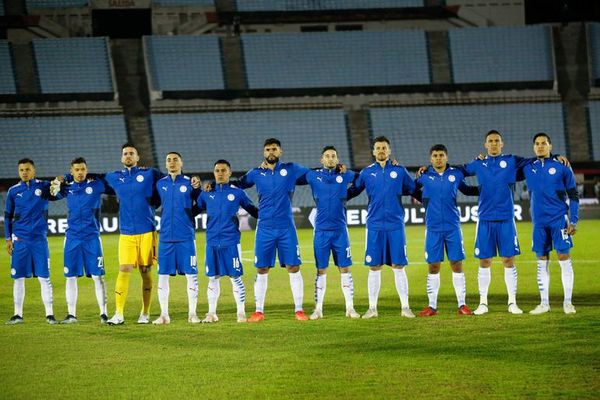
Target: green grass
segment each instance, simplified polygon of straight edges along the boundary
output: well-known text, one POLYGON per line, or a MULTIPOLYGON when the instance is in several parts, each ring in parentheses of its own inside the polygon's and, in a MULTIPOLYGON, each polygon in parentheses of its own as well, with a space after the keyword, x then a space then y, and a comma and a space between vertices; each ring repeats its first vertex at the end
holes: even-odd
MULTIPOLYGON (((551 313, 539 316, 507 314, 502 266, 495 260, 490 291, 490 313, 481 317, 458 317, 449 266, 444 265, 438 317, 408 320, 399 317, 399 302, 390 268, 383 271, 378 320, 346 320, 338 272, 330 270, 323 321, 295 322, 287 273, 278 268, 270 273, 264 324, 237 324, 230 282, 222 281, 218 324, 190 326, 187 322, 187 301, 183 277, 172 278, 170 307, 172 322, 169 326, 139 326, 134 324, 141 306, 140 274, 133 274, 126 310, 126 325, 118 327, 100 326, 91 279, 79 280, 78 324, 70 326, 46 326, 37 281, 28 279, 23 326, 0 326, 0 399, 29 398, 217 398, 453 398, 468 399, 491 398, 600 398, 600 285, 598 281, 600 221, 581 221, 573 252, 575 275, 574 303, 578 314, 567 316, 562 313, 562 288, 555 256, 551 265, 551 313)), ((426 267, 423 261, 423 227, 407 227, 411 308, 416 312, 427 304, 425 288, 426 267)), ((538 304, 534 256, 529 250, 531 224, 518 224, 523 253, 519 258, 519 304, 526 312, 538 304)), ((355 305, 363 313, 367 306, 366 269, 361 263, 364 252, 364 229, 350 229, 354 257, 355 305)), ((62 261, 62 237, 50 238, 55 311, 59 319, 66 315, 62 261)), ((312 311, 314 268, 312 261, 311 230, 299 231, 304 260, 305 310, 312 311)), ((0 315, 7 320, 12 314, 12 286, 8 270, 9 259, 4 251, 0 258, 0 315)), ((114 310, 113 286, 117 270, 116 235, 103 236, 111 314, 114 310)), ((243 234, 248 312, 253 311, 253 232, 243 234)), ((469 255, 466 264, 468 303, 477 306, 477 262, 469 255)), ((206 279, 200 278, 199 314, 206 312, 206 279)), ((475 225, 464 225, 465 245, 471 254, 475 225)), ((204 234, 198 234, 199 259, 203 256, 204 234)), ((153 317, 159 313, 156 298, 153 305, 153 317)))

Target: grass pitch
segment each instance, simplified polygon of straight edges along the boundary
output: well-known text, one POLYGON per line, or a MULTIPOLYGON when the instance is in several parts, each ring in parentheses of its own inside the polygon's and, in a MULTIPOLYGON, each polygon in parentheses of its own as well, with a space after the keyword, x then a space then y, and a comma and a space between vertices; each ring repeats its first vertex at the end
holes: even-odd
MULTIPOLYGON (((78 325, 46 326, 37 281, 30 278, 26 284, 25 325, 0 327, 0 399, 31 398, 330 398, 445 398, 449 399, 512 398, 600 398, 600 284, 596 276, 600 260, 600 221, 581 221, 573 252, 575 276, 574 302, 578 314, 566 316, 562 311, 562 290, 559 267, 553 254, 551 269, 551 312, 542 316, 508 315, 501 262, 494 262, 490 292, 490 313, 480 317, 458 317, 448 264, 443 266, 438 317, 409 319, 401 318, 392 272, 388 268, 383 271, 378 320, 349 320, 344 317, 344 303, 337 270, 329 269, 324 311, 326 319, 301 323, 293 319, 292 297, 286 272, 277 268, 270 273, 264 324, 237 324, 230 281, 222 280, 218 313, 222 321, 209 325, 188 325, 184 277, 172 278, 170 307, 172 322, 169 326, 135 325, 141 304, 141 281, 138 273, 133 274, 125 313, 126 325, 117 327, 100 326, 92 281, 85 278, 79 280, 78 325)), ((411 308, 418 313, 426 304, 426 266, 423 260, 423 227, 407 227, 411 308)), ((523 254, 518 258, 519 278, 518 304, 527 312, 540 302, 536 284, 534 255, 529 251, 531 224, 518 224, 523 254)), ((367 269, 361 263, 364 253, 364 228, 350 229, 354 258, 355 306, 361 314, 367 309, 367 269)), ((62 236, 50 238, 55 315, 62 320, 66 312, 62 266, 62 236)), ((304 266, 302 270, 305 284, 305 311, 312 312, 314 269, 310 229, 299 231, 304 266)), ((471 256, 475 225, 464 225, 463 229, 468 257, 465 263, 468 305, 477 307, 477 261, 471 256)), ((103 236, 110 313, 114 312, 114 285, 117 269, 116 247, 118 235, 103 236)), ((4 250, 0 256, 0 316, 7 320, 12 314, 12 285, 8 271, 9 259, 4 250)), ((243 234, 244 263, 248 315, 253 311, 253 231, 243 234)), ((206 279, 200 277, 199 316, 206 312, 206 279)), ((198 259, 203 258, 204 234, 197 234, 198 259)), ((151 317, 157 317, 159 309, 155 295, 151 317)))

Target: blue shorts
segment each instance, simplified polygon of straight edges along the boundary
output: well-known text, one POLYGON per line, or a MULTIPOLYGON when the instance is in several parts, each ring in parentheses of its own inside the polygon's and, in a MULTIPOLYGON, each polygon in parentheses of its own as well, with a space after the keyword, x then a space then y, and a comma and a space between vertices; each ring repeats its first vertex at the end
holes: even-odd
POLYGON ((399 265, 404 266, 408 264, 405 235, 404 229, 389 231, 377 231, 366 229, 366 246, 365 265, 369 266, 390 265, 399 265))
POLYGON ((223 276, 238 277, 243 275, 243 268, 241 260, 241 248, 240 243, 236 245, 228 246, 206 246, 205 257, 205 274, 210 277, 219 276, 223 276))
POLYGON ((182 275, 193 275, 197 274, 197 267, 195 241, 191 240, 190 241, 172 242, 165 242, 159 241, 158 260, 158 274, 163 275, 169 275, 173 276, 177 274, 182 275))
POLYGON ((561 220, 553 224, 545 226, 533 224, 533 234, 532 249, 538 257, 547 256, 553 248, 560 254, 569 254, 573 244, 571 236, 567 232, 567 228, 568 224, 566 220, 561 220))
POLYGON ((449 260, 452 261, 461 261, 465 259, 465 253, 461 229, 456 229, 451 231, 433 232, 426 229, 425 240, 425 258, 427 263, 435 263, 444 261, 444 250, 445 250, 449 260))
POLYGON ((13 252, 11 258, 11 279, 36 277, 47 278, 51 275, 49 273, 50 265, 49 250, 47 238, 44 237, 39 239, 29 240, 18 239, 13 241, 13 252))
POLYGON ((509 220, 497 221, 485 221, 479 220, 477 224, 476 231, 475 251, 474 253, 476 258, 482 259, 495 257, 497 254, 502 257, 512 257, 520 254, 520 248, 514 219, 509 220))
POLYGON ((339 267, 348 267, 352 265, 351 250, 347 228, 335 231, 324 231, 320 230, 314 232, 313 249, 317 269, 327 269, 329 264, 330 252, 333 256, 334 264, 339 267))
POLYGON ((105 275, 102 245, 100 237, 98 237, 90 240, 65 239, 64 250, 64 277, 79 277, 83 276, 84 272, 87 277, 105 275))
POLYGON ((281 267, 290 266, 301 266, 301 261, 296 229, 293 227, 286 229, 267 229, 263 228, 259 225, 256 232, 255 241, 255 267, 259 268, 272 267, 275 265, 275 257, 277 252, 281 267))

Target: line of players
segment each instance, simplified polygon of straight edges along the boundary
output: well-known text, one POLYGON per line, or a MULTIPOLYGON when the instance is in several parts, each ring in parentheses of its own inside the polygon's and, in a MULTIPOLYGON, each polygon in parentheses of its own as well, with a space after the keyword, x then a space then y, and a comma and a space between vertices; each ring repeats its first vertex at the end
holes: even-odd
POLYGON ((578 200, 574 176, 565 159, 552 157, 550 136, 545 133, 535 134, 533 141, 535 157, 526 159, 502 153, 502 135, 493 129, 486 134, 484 144, 488 154, 462 166, 449 166, 447 148, 439 143, 430 149, 431 166, 420 168, 416 179, 411 178, 406 169, 390 159, 391 147, 388 139, 380 135, 373 143, 374 162, 357 174, 340 165, 336 149, 332 145, 322 149, 322 168, 312 170, 298 164, 281 162, 282 148, 277 138, 266 139, 263 148, 264 162, 235 182, 230 181, 231 167, 227 160, 218 160, 214 165, 215 182, 201 190, 199 178, 182 175, 183 161, 179 152, 169 152, 166 157, 167 176, 155 169, 138 167, 139 156, 134 145, 127 143, 122 147, 122 170, 100 175, 88 174, 85 159, 77 158, 72 161, 70 175, 47 182, 36 179, 33 160, 25 159, 18 162, 20 182, 8 190, 5 214, 6 245, 11 258, 11 276, 14 280, 14 315, 6 324, 23 323, 24 279, 35 275, 39 280, 48 323, 55 324, 49 268, 46 216, 48 200, 66 199, 69 212, 64 251, 64 266, 68 315, 61 323, 76 323, 77 279, 84 274, 93 278, 102 323, 117 325, 124 324, 124 308, 132 270, 137 267, 142 277, 143 308, 137 323, 148 324, 153 283, 150 271, 156 254, 155 208, 162 206, 160 239, 158 245, 158 296, 161 312, 154 324, 169 324, 169 276, 186 275, 190 323, 219 321, 216 312, 221 276, 230 277, 237 306, 237 322, 258 322, 264 320, 264 305, 270 269, 274 267, 277 253, 281 265, 287 269, 294 301, 296 320, 322 319, 329 254, 339 269, 348 318, 361 318, 354 308, 351 250, 346 221, 346 201, 366 190, 368 200, 365 263, 369 268, 368 281, 369 308, 361 317, 366 319, 378 317, 377 304, 381 282, 381 269, 384 264, 392 266, 403 317, 415 317, 409 306, 408 280, 404 268, 407 264, 402 195, 412 196, 424 204, 426 211, 425 257, 428 264, 427 289, 429 304, 419 316, 437 315, 437 297, 440 285, 439 271, 446 252, 451 268, 459 315, 488 313, 487 293, 491 279, 491 259, 498 254, 502 257, 510 314, 522 314, 516 302, 517 272, 514 259, 520 252, 514 219, 513 186, 517 179, 526 179, 531 195, 531 210, 533 225, 533 250, 538 257, 537 279, 542 301, 530 314, 541 314, 549 311, 549 253, 554 248, 558 254, 564 291, 564 313, 576 313, 572 303, 573 271, 569 254, 578 218, 578 200), (295 185, 310 185, 317 208, 314 236, 314 253, 317 270, 314 287, 315 309, 309 318, 303 311, 303 280, 300 271, 301 260, 291 207, 295 185), (100 202, 102 193, 117 195, 120 204, 119 271, 115 287, 116 311, 112 319, 107 317, 107 300, 99 222, 100 202), (458 190, 468 195, 479 195, 479 217, 474 254, 480 261, 478 276, 480 304, 473 313, 465 303, 466 286, 462 265, 465 255, 456 198, 458 190), (254 285, 256 310, 247 320, 237 213, 240 207, 258 219, 254 247, 257 273, 254 285), (201 322, 196 314, 198 285, 195 242, 194 217, 201 210, 206 210, 208 217, 205 259, 209 311, 201 322), (254 206, 243 190, 255 185, 259 196, 259 208, 254 206), (479 187, 468 187, 463 179, 468 176, 477 176, 479 187))

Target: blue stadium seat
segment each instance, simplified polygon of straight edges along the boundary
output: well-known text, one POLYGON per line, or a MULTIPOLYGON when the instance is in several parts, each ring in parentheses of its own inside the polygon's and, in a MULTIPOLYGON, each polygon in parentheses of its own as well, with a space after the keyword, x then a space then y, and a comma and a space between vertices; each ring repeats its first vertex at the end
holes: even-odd
POLYGON ((590 101, 589 103, 590 131, 591 129, 592 155, 594 161, 600 161, 600 101, 590 101))
POLYGON ((217 90, 225 88, 219 41, 218 37, 214 36, 144 36, 144 46, 149 65, 151 80, 154 90, 168 91, 193 90, 217 90))
POLYGON ((554 73, 550 27, 537 25, 538 26, 475 28, 449 29, 449 37, 453 78, 455 83, 519 82, 554 81, 554 73))
POLYGON ((284 151, 283 160, 298 162, 308 167, 319 167, 321 151, 325 145, 335 145, 342 161, 349 163, 350 146, 348 142, 344 111, 335 109, 329 110, 273 111, 210 113, 153 114, 151 118, 156 153, 161 166, 167 152, 174 150, 182 153, 185 171, 200 172, 212 172, 214 162, 221 157, 229 160, 234 171, 245 171, 258 166, 262 162, 263 143, 266 138, 275 137, 281 140, 284 151))
POLYGON ((33 9, 58 8, 73 8, 84 7, 88 5, 89 1, 87 0, 26 0, 26 5, 28 10, 33 9))
POLYGON ((359 32, 268 34, 243 35, 242 40, 247 72, 248 87, 252 89, 275 88, 303 88, 430 84, 430 73, 425 32, 420 30, 406 30, 389 32, 359 32))
POLYGON ((16 85, 10 50, 10 46, 8 41, 4 40, 0 40, 0 94, 16 94, 16 85))
POLYGON ((127 141, 127 136, 124 119, 122 115, 106 116, 41 117, 31 118, 0 118, 0 132, 2 132, 2 151, 0 155, 0 178, 17 178, 17 161, 25 157, 33 159, 36 163, 37 175, 41 177, 51 177, 63 174, 68 171, 72 159, 81 156, 86 158, 90 171, 103 172, 120 169, 120 153, 121 145, 127 141))
POLYGON ((88 38, 50 39, 33 39, 33 44, 40 83, 41 93, 110 93, 114 91, 113 86, 112 73, 109 59, 107 38, 101 37, 92 37, 88 38))
POLYGON ((363 9, 392 8, 415 7, 424 7, 424 0, 371 0, 367 1, 361 0, 287 0, 283 1, 279 0, 236 0, 238 11, 307 11, 320 10, 363 9))
POLYGON ((589 47, 591 62, 592 69, 591 73, 592 79, 596 81, 600 79, 600 23, 587 23, 589 47))
POLYGON ((403 165, 414 166, 429 164, 429 148, 433 145, 439 143, 445 144, 448 149, 450 162, 457 164, 468 162, 485 150, 483 146, 485 133, 492 129, 498 130, 504 136, 504 152, 528 157, 532 155, 532 139, 534 134, 541 131, 546 132, 552 137, 553 151, 562 154, 567 154, 563 111, 561 103, 517 103, 511 104, 403 107, 393 108, 376 108, 370 110, 372 136, 384 135, 389 137, 392 143, 393 156, 403 165))

